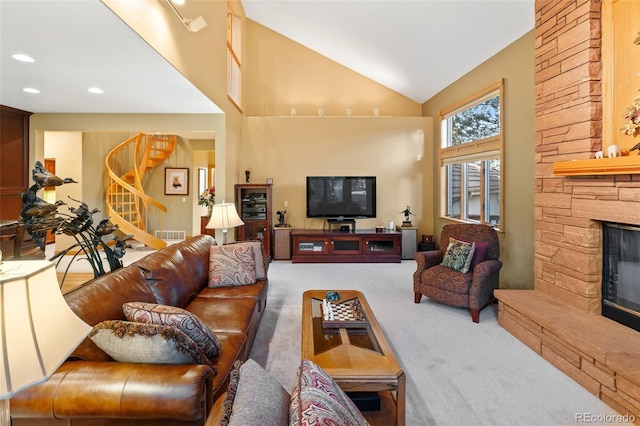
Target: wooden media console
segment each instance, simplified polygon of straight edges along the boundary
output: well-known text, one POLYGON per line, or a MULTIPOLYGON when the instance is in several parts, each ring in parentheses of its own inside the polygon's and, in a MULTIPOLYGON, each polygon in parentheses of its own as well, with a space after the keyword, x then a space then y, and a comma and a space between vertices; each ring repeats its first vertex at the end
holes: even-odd
POLYGON ((292 245, 292 263, 397 263, 401 262, 401 232, 386 230, 379 232, 372 230, 353 230, 348 232, 329 230, 309 230, 300 229, 291 231, 292 245))

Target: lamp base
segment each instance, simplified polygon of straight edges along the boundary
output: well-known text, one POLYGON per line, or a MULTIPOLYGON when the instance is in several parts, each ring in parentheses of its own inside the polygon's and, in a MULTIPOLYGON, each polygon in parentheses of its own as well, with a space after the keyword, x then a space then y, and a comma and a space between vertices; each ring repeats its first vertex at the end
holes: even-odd
POLYGON ((0 426, 10 426, 11 424, 10 411, 10 399, 1 399, 0 402, 0 426))

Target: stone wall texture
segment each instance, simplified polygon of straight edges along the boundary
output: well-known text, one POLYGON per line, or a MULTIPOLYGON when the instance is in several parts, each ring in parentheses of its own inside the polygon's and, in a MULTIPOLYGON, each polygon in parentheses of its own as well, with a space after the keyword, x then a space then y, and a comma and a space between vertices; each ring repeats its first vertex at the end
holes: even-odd
POLYGON ((634 422, 640 422, 640 333, 601 316, 602 244, 602 220, 640 225, 640 175, 557 177, 553 175, 553 162, 593 158, 602 145, 601 46, 601 1, 589 0, 537 1, 535 36, 536 131, 534 291, 498 290, 500 324, 532 349, 620 413, 635 416, 634 422))

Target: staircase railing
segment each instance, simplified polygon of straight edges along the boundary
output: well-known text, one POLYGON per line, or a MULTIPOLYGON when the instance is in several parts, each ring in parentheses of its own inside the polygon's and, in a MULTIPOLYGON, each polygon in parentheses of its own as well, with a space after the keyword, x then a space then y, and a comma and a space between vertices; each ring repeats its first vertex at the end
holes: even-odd
POLYGON ((155 249, 166 247, 166 242, 154 236, 155 230, 162 230, 162 219, 167 210, 166 206, 145 193, 143 182, 146 173, 165 161, 175 149, 176 143, 176 135, 148 135, 140 133, 119 145, 109 152, 105 160, 107 177, 106 194, 106 211, 112 223, 117 224, 120 230, 125 234, 132 235, 135 240, 155 249))

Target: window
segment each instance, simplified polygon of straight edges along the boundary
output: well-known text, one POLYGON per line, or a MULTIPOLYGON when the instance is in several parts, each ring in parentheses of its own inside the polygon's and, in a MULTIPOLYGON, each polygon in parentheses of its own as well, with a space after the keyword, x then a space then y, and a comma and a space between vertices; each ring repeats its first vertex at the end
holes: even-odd
POLYGON ((231 13, 227 13, 227 39, 228 61, 228 98, 241 110, 241 22, 240 18, 231 13))
POLYGON ((503 90, 503 83, 500 81, 490 87, 440 112, 441 145, 440 150, 441 184, 440 211, 441 217, 458 221, 482 223, 501 229, 504 221, 503 208, 503 189, 501 168, 503 161, 503 116, 502 112, 503 90))

